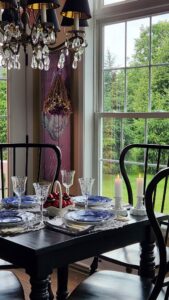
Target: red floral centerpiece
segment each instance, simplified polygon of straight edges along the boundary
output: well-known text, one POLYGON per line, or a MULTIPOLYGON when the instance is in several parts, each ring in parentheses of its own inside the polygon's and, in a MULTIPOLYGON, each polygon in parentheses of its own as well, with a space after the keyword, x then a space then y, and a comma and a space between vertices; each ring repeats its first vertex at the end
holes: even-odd
MULTIPOLYGON (((60 196, 59 192, 51 192, 53 193, 49 194, 44 204, 44 208, 47 208, 51 206, 54 207, 59 208, 59 198, 60 196)), ((73 203, 70 197, 67 193, 64 193, 62 197, 62 208, 64 208, 70 205, 73 205, 73 203)))
POLYGON ((73 203, 73 202, 70 197, 67 193, 62 193, 61 185, 59 181, 55 181, 53 189, 53 193, 49 194, 44 204, 44 208, 46 208, 48 212, 49 216, 53 216, 52 217, 59 215, 57 216, 63 216, 67 211, 69 209, 74 206, 73 203), (59 189, 59 192, 56 190, 59 189))

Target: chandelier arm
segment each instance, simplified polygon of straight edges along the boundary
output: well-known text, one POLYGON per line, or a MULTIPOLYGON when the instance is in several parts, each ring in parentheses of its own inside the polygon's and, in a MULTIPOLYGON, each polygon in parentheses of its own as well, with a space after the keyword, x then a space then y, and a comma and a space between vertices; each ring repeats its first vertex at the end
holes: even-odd
MULTIPOLYGON (((52 51, 56 51, 63 50, 67 48, 65 45, 65 42, 62 43, 54 47, 50 47, 49 45, 49 50, 52 51)), ((84 38, 80 36, 77 35, 77 36, 80 40, 82 44, 84 42, 84 38)), ((70 37, 72 38, 67 39, 67 42, 72 42, 74 39, 74 37, 70 37)), ((85 45, 85 49, 87 46, 88 45, 85 45)))
POLYGON ((17 47, 17 49, 15 52, 12 47, 13 46, 8 46, 4 45, 4 50, 9 48, 14 55, 17 55, 19 53, 20 47, 20 42, 17 47))

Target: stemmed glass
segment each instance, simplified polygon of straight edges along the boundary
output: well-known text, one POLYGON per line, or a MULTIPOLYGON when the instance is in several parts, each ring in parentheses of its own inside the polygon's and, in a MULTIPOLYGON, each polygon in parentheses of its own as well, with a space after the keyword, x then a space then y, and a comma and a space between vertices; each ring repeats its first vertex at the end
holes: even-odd
POLYGON ((79 180, 78 178, 81 190, 82 195, 85 196, 85 209, 88 209, 88 198, 90 194, 91 196, 93 184, 95 179, 93 178, 79 178, 79 180))
POLYGON ((18 199, 18 209, 20 209, 21 203, 21 196, 25 193, 27 178, 26 176, 22 177, 18 176, 11 176, 12 183, 13 187, 13 191, 16 195, 18 199))
POLYGON ((61 170, 62 179, 62 183, 65 188, 66 188, 66 192, 69 197, 69 191, 70 187, 74 184, 73 183, 75 172, 74 170, 69 171, 65 170, 61 170))
POLYGON ((35 191, 37 197, 40 204, 40 209, 41 219, 40 223, 43 224, 44 220, 43 215, 43 205, 48 195, 50 186, 52 184, 45 184, 37 182, 35 183, 33 183, 33 184, 35 191))

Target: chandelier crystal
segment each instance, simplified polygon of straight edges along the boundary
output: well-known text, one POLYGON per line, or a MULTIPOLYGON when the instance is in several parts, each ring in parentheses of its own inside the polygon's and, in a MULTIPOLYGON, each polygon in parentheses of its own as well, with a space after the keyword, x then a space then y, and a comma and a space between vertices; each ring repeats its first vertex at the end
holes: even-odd
POLYGON ((91 17, 87 0, 67 0, 63 8, 61 13, 66 20, 71 20, 70 25, 60 25, 65 26, 73 26, 73 30, 71 30, 66 33, 65 42, 57 46, 57 34, 60 30, 59 22, 57 18, 56 9, 60 6, 58 0, 53 0, 49 1, 45 0, 10 0, 6 1, 0 1, 1 16, 0 29, 0 48, 1 66, 7 68, 8 70, 13 69, 21 69, 20 58, 20 50, 22 46, 26 55, 27 55, 27 47, 30 45, 32 49, 32 53, 31 68, 48 71, 50 64, 50 59, 49 57, 50 51, 62 50, 60 56, 58 63, 58 68, 62 69, 64 65, 67 56, 72 53, 73 57, 72 68, 76 69, 77 65, 80 60, 85 48, 87 47, 87 43, 84 30, 79 30, 80 21, 85 20, 91 17))

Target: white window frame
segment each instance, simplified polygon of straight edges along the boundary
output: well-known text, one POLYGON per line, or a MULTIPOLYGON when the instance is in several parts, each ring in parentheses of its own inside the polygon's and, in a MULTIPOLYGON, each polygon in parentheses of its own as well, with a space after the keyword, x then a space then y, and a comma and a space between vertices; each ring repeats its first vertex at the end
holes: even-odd
MULTIPOLYGON (((102 155, 101 150, 102 152, 101 142, 102 138, 100 132, 101 121, 103 117, 120 118, 124 117, 130 118, 135 117, 145 118, 147 113, 104 113, 102 110, 102 81, 103 83, 102 74, 103 48, 102 50, 103 41, 102 43, 103 36, 102 32, 103 24, 105 25, 134 19, 162 13, 169 12, 169 5, 168 1, 164 0, 159 1, 155 0, 137 0, 120 3, 116 5, 114 4, 103 7, 103 1, 101 0, 95 8, 94 18, 96 24, 95 31, 96 29, 95 40, 95 48, 96 58, 94 66, 95 73, 94 82, 95 82, 94 89, 96 90, 95 97, 95 128, 95 138, 94 155, 93 159, 94 163, 94 169, 93 173, 97 183, 96 189, 98 193, 102 193, 101 189, 102 175, 100 171, 101 167, 102 160, 101 159, 102 155)), ((169 113, 164 112, 164 113, 153 112, 148 114, 148 118, 157 118, 161 117, 165 118, 169 118, 169 113)))

